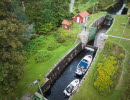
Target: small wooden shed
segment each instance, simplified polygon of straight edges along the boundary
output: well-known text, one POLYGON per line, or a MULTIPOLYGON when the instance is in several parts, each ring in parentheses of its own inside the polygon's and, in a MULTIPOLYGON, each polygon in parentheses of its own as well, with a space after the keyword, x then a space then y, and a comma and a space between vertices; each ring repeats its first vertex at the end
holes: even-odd
POLYGON ((91 15, 86 11, 84 11, 78 14, 73 17, 73 22, 79 23, 83 23, 88 20, 88 16, 91 15))
POLYGON ((72 23, 66 20, 63 20, 62 24, 62 28, 68 30, 69 30, 73 27, 71 25, 72 23))

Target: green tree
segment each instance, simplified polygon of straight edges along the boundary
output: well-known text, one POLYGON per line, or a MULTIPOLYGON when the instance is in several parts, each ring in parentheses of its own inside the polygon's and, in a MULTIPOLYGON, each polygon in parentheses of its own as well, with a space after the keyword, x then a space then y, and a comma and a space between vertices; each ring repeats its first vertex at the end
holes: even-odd
POLYGON ((11 12, 15 14, 16 15, 18 20, 23 24, 26 24, 26 20, 25 9, 23 6, 23 2, 20 0, 12 0, 11 7, 10 8, 11 12))
MULTIPOLYGON (((29 0, 25 1, 26 8, 25 12, 27 16, 28 20, 29 25, 30 24, 34 23, 34 25, 36 33, 41 33, 41 29, 43 34, 43 30, 48 30, 47 32, 50 31, 51 31, 55 28, 61 26, 61 24, 62 20, 70 18, 71 14, 69 12, 69 2, 71 1, 67 0, 66 1, 62 0, 37 0, 37 2, 34 0, 29 0), (51 25, 48 29, 48 24, 49 26, 51 22, 51 25), (52 26, 53 26, 53 28, 49 28, 52 26)), ((44 31, 45 34, 46 31, 44 31)))
POLYGON ((18 36, 22 36, 23 31, 25 31, 25 29, 23 25, 19 23, 19 22, 14 14, 10 13, 8 7, 10 7, 10 6, 12 2, 9 0, 5 0, 0 2, 0 36, 0 71, 1 69, 0 78, 0 99, 4 100, 5 98, 9 97, 14 94, 15 89, 17 85, 16 86, 18 79, 19 81, 21 74, 22 76, 23 71, 24 61, 24 52, 22 51, 22 47, 23 47, 22 43, 19 41, 18 36))

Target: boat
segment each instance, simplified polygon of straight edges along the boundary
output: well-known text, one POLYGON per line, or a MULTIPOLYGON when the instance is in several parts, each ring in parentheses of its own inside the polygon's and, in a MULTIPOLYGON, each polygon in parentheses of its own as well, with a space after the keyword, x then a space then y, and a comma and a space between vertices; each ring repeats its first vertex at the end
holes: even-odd
POLYGON ((79 79, 76 79, 74 80, 67 86, 63 92, 64 92, 65 96, 69 96, 68 97, 75 93, 79 85, 79 79))
POLYGON ((89 67, 92 61, 92 56, 90 55, 86 55, 80 62, 77 67, 76 72, 75 70, 76 75, 80 75, 80 76, 85 74, 89 67))

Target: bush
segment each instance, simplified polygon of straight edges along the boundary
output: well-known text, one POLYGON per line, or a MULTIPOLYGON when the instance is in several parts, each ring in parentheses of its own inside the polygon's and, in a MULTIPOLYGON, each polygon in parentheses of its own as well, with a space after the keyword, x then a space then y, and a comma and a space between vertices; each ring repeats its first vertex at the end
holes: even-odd
POLYGON ((54 50, 60 46, 60 44, 55 41, 54 42, 49 44, 47 48, 47 50, 51 51, 54 50))
POLYGON ((107 44, 106 46, 105 44, 104 51, 108 52, 112 50, 114 46, 114 44, 112 42, 108 41, 107 40, 107 44))
POLYGON ((19 41, 22 42, 23 46, 24 45, 29 42, 30 39, 26 37, 24 37, 21 35, 19 36, 18 37, 19 41))
POLYGON ((30 39, 33 40, 31 39, 35 39, 39 37, 39 35, 35 34, 33 35, 32 35, 30 39))
POLYGON ((72 31, 68 30, 60 29, 57 31, 56 38, 56 39, 59 43, 63 43, 71 39, 72 41, 75 37, 75 35, 72 31))
POLYGON ((96 81, 95 80, 94 85, 101 94, 106 94, 110 92, 111 90, 112 85, 113 83, 112 78, 117 71, 118 69, 118 63, 117 59, 113 56, 109 56, 108 57, 104 57, 104 59, 102 59, 102 62, 98 63, 97 67, 98 65, 97 72, 98 70, 98 75, 96 81))
POLYGON ((52 56, 51 52, 50 52, 46 50, 42 51, 41 49, 39 52, 38 50, 37 56, 36 54, 35 59, 36 63, 43 62, 44 62, 51 58, 52 56))
POLYGON ((121 65, 124 58, 124 52, 122 48, 116 44, 113 43, 109 41, 107 41, 104 49, 102 53, 102 58, 104 59, 101 59, 99 63, 97 65, 97 71, 98 73, 96 79, 94 83, 94 85, 96 88, 100 93, 101 94, 105 95, 111 92, 114 87, 115 86, 117 82, 116 80, 118 79, 119 71, 120 71, 119 66, 121 65))
POLYGON ((37 38, 33 40, 32 40, 26 45, 25 45, 24 49, 27 51, 28 55, 31 55, 36 53, 38 49, 44 46, 45 46, 45 39, 47 39, 43 36, 41 36, 37 38))
POLYGON ((121 61, 124 57, 124 54, 122 53, 120 53, 119 58, 121 61))
POLYGON ((38 32, 41 36, 42 34, 47 35, 50 33, 52 33, 50 32, 56 28, 56 26, 54 24, 50 23, 46 23, 42 25, 41 25, 38 31, 38 32))

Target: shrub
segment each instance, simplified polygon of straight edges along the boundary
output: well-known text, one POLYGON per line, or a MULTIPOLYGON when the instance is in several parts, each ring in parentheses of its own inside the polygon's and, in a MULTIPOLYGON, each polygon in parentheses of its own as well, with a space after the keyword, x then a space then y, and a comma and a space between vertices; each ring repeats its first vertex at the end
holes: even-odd
POLYGON ((35 55, 35 60, 37 63, 42 62, 44 62, 51 58, 52 56, 51 52, 50 52, 46 50, 42 51, 41 49, 40 52, 39 50, 36 56, 35 55))
POLYGON ((118 67, 122 65, 122 62, 124 58, 124 52, 122 48, 116 44, 113 43, 109 41, 107 41, 104 49, 102 53, 100 54, 103 55, 99 57, 101 58, 97 64, 97 71, 96 69, 97 76, 95 78, 94 86, 98 91, 100 94, 104 95, 108 95, 108 93, 110 93, 114 88, 118 81, 121 70, 122 69, 118 67))
POLYGON ((72 31, 68 30, 60 29, 57 31, 56 38, 56 39, 59 43, 63 43, 71 39, 72 41, 75 37, 75 35, 72 31))
POLYGON ((124 58, 124 54, 122 53, 120 53, 119 58, 120 59, 122 60, 124 58))
POLYGON ((41 36, 35 39, 30 41, 24 48, 27 52, 29 56, 30 55, 35 54, 39 48, 45 46, 45 39, 47 39, 43 36, 41 36))
POLYGON ((107 45, 105 45, 104 51, 108 52, 112 50, 114 46, 114 44, 112 42, 108 41, 107 40, 107 45))
POLYGON ((29 42, 30 39, 26 37, 24 37, 20 35, 21 36, 18 36, 19 41, 22 42, 23 46, 24 45, 29 42))
POLYGON ((106 58, 102 59, 102 64, 101 62, 99 63, 98 63, 97 67, 98 65, 97 72, 98 70, 98 75, 96 81, 95 80, 94 85, 100 93, 109 93, 111 91, 111 87, 113 83, 112 79, 111 79, 114 75, 118 69, 117 60, 116 62, 117 59, 113 56, 107 56, 109 57, 104 57, 106 58))
POLYGON ((47 50, 51 51, 54 50, 60 46, 60 44, 55 41, 54 42, 49 44, 47 48, 47 50))
POLYGON ((33 40, 31 39, 35 39, 39 37, 39 35, 35 34, 33 35, 32 35, 30 39, 33 40))
POLYGON ((46 23, 42 25, 41 25, 38 31, 38 32, 41 36, 42 34, 46 35, 50 33, 53 29, 55 29, 56 26, 54 24, 50 23, 46 23))

